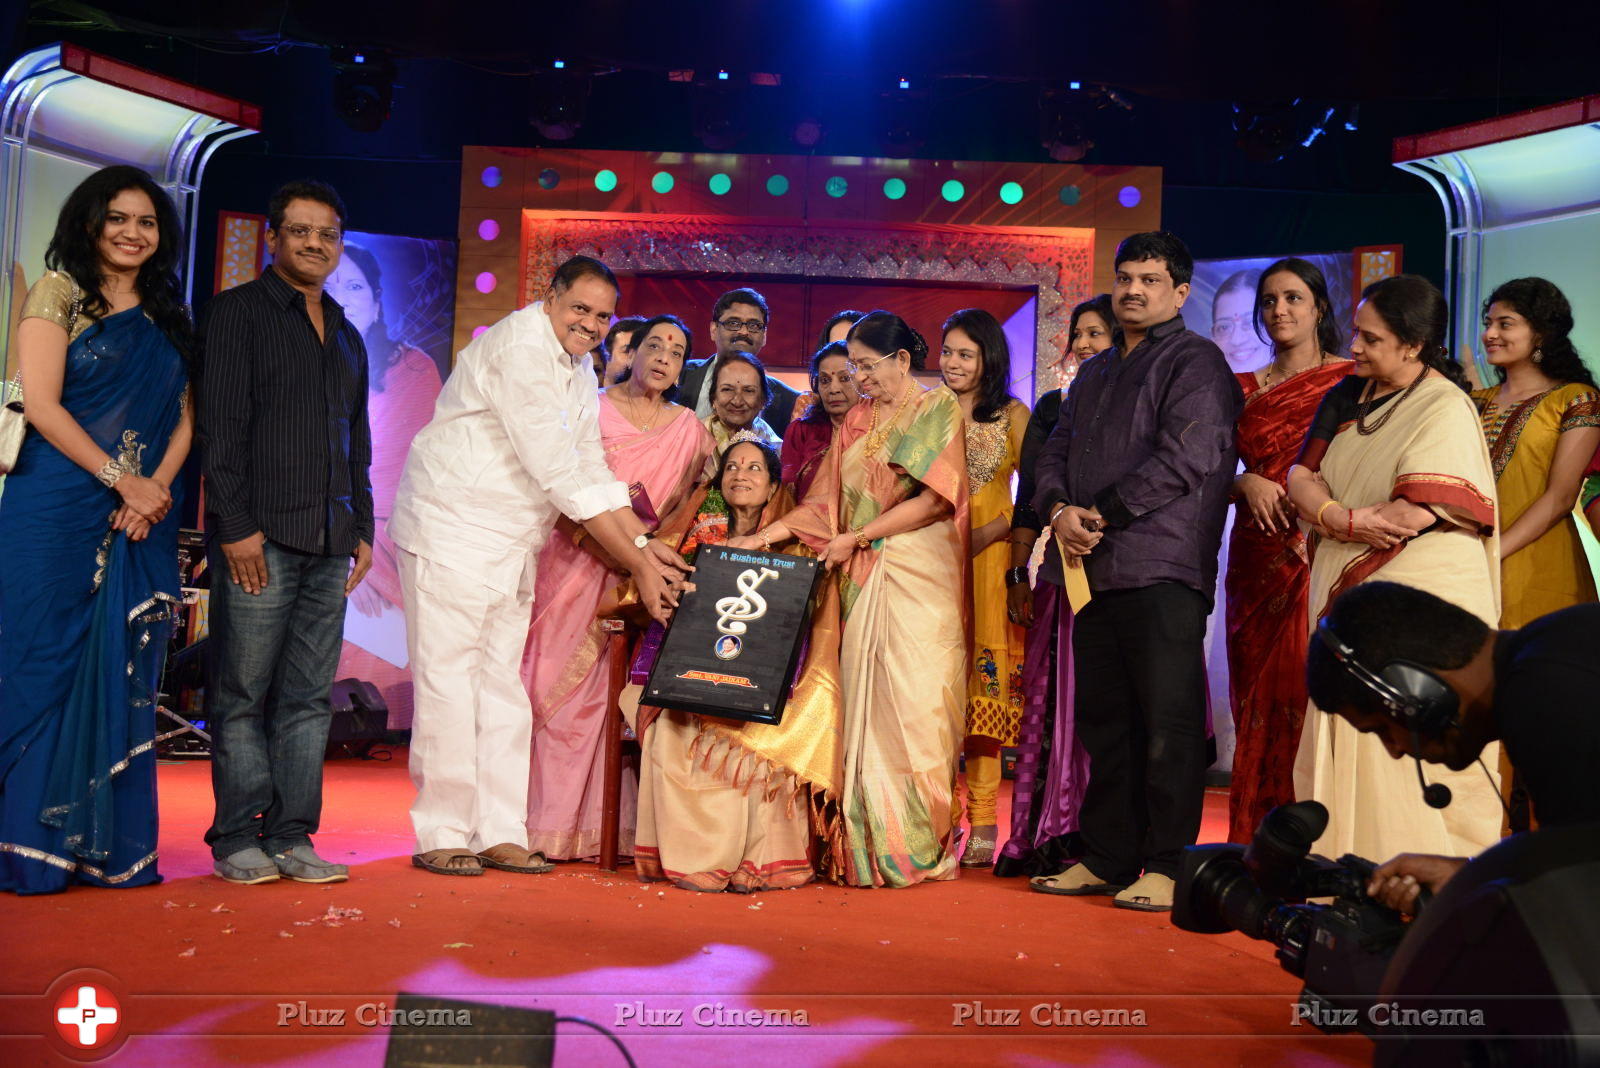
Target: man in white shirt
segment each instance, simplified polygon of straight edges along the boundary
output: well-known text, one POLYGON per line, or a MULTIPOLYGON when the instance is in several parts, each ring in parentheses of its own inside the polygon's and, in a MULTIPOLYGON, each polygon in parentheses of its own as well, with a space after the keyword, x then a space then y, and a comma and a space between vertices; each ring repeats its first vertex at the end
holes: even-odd
POLYGON ((528 851, 525 824, 533 714, 518 671, 530 621, 536 558, 560 513, 578 522, 637 580, 643 604, 660 620, 675 601, 668 578, 683 567, 673 552, 651 539, 629 505, 627 489, 608 469, 600 443, 597 398, 590 355, 611 320, 619 292, 613 273, 597 260, 579 256, 559 266, 544 300, 512 313, 462 349, 430 421, 414 438, 387 530, 397 546, 415 698, 410 768, 418 793, 411 812, 418 841, 414 865, 439 874, 481 875, 486 867, 533 874, 551 869, 544 857, 528 851))

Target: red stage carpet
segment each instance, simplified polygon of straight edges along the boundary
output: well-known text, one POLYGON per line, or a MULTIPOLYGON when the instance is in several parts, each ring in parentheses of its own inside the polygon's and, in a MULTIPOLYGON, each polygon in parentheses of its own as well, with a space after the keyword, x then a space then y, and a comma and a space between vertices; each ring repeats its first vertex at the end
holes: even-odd
MULTIPOLYGON (((76 889, 62 895, 0 900, 6 950, 0 994, 0 1065, 56 1063, 45 989, 70 969, 97 968, 112 976, 128 1038, 109 1063, 149 1065, 381 1065, 387 1037, 383 1026, 362 1026, 404 991, 551 1010, 615 1029, 642 1066, 734 1063, 861 1064, 1323 1065, 1367 1063, 1371 1048, 1365 1038, 1328 1036, 1292 1020, 1298 983, 1279 969, 1268 946, 1237 935, 1206 937, 1177 932, 1166 918, 1113 909, 1108 899, 1051 898, 985 872, 905 890, 861 890, 822 885, 752 896, 689 893, 572 863, 544 876, 437 877, 414 869, 407 810, 412 794, 401 751, 393 763, 341 761, 329 764, 321 852, 351 865, 351 881, 323 888, 286 882, 240 888, 215 879, 202 837, 212 809, 207 763, 163 765, 160 772, 164 885, 127 891, 76 889)), ((623 1064, 604 1037, 564 1023, 555 1042, 557 1065, 623 1064)), ((1225 829, 1225 795, 1209 793, 1203 839, 1219 840, 1225 829)))

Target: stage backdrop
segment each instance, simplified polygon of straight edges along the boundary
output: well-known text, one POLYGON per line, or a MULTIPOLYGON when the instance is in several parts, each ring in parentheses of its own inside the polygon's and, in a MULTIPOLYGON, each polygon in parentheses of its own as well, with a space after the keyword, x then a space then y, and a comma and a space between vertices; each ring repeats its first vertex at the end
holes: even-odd
MULTIPOLYGON (((373 681, 387 700, 391 730, 410 727, 412 699, 395 550, 385 531, 411 438, 432 418, 434 403, 452 361, 451 342, 455 293, 456 251, 454 242, 352 231, 347 234, 342 261, 326 286, 365 338, 369 364, 369 413, 373 450, 371 474, 376 525, 373 566, 365 582, 351 596, 346 614, 345 637, 337 677, 373 681)), ((226 213, 219 224, 218 291, 255 277, 264 262, 263 217, 226 213)))

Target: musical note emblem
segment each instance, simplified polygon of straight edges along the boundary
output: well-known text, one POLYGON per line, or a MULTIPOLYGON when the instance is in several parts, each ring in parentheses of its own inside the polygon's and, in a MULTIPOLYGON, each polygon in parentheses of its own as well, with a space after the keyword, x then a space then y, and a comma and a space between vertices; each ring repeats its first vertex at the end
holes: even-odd
POLYGON ((780 578, 779 572, 763 566, 758 572, 754 569, 746 569, 737 576, 736 583, 741 595, 721 598, 714 604, 718 613, 717 628, 720 633, 727 635, 742 635, 748 630, 747 622, 763 618, 767 611, 767 601, 756 591, 765 580, 780 578))

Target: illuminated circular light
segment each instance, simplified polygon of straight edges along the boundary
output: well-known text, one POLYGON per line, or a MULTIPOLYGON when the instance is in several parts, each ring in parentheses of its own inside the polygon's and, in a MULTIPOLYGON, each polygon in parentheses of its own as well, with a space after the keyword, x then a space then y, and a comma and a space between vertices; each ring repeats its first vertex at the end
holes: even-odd
POLYGON ((1081 190, 1075 185, 1062 186, 1058 193, 1058 198, 1063 205, 1072 206, 1077 204, 1081 198, 1081 190))
POLYGON ((1129 185, 1123 187, 1119 190, 1117 198, 1119 203, 1125 208, 1131 208, 1137 206, 1142 198, 1141 192, 1136 186, 1129 185))
POLYGON ((560 183, 560 176, 559 172, 552 168, 548 168, 541 170, 538 179, 538 183, 540 187, 546 190, 554 189, 560 183))
POLYGON ((766 189, 769 194, 775 197, 783 196, 789 191, 790 183, 785 175, 771 175, 766 182, 766 189))
POLYGON ((955 179, 945 180, 941 188, 941 197, 948 202, 957 202, 963 198, 965 191, 963 183, 955 179))
POLYGON ((725 173, 718 173, 711 176, 708 183, 709 190, 713 194, 719 196, 725 195, 730 191, 732 183, 730 176, 725 173))
POLYGON ((594 185, 598 191, 608 193, 616 189, 618 182, 618 178, 615 172, 609 169, 602 169, 595 174, 594 185))
POLYGON ((477 228, 478 237, 486 242, 496 240, 500 233, 500 227, 497 221, 491 218, 481 220, 477 228))
POLYGON ((906 183, 898 177, 891 177, 884 182, 883 191, 885 198, 892 200, 898 200, 904 197, 907 191, 906 183))
POLYGON ((838 198, 845 196, 848 190, 848 182, 844 177, 836 175, 828 178, 825 184, 825 192, 829 197, 838 198))
POLYGON ((657 171, 651 179, 651 188, 658 194, 664 195, 671 192, 675 184, 675 179, 668 171, 657 171))
POLYGON ((1013 181, 1009 181, 1000 186, 999 197, 1005 204, 1014 205, 1018 203, 1023 199, 1024 191, 1020 183, 1013 181))
POLYGON ((497 277, 491 272, 486 271, 478 274, 475 280, 475 287, 481 293, 487 294, 493 291, 497 285, 497 277))
POLYGON ((474 328, 471 333, 471 336, 474 340, 489 330, 489 326, 485 325, 481 325, 474 328))
POLYGON ((488 166, 481 173, 481 181, 484 186, 488 188, 496 188, 502 183, 502 171, 496 166, 488 166))

